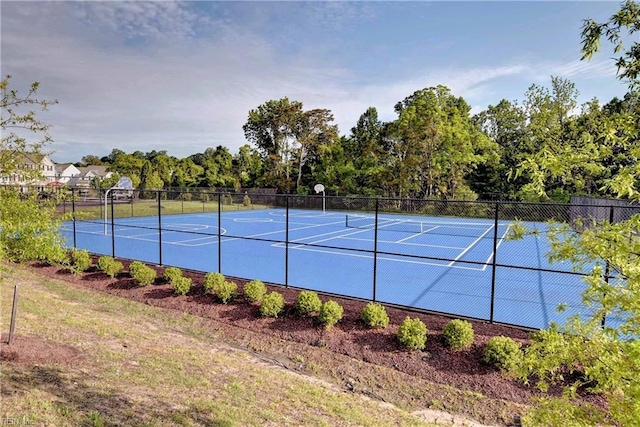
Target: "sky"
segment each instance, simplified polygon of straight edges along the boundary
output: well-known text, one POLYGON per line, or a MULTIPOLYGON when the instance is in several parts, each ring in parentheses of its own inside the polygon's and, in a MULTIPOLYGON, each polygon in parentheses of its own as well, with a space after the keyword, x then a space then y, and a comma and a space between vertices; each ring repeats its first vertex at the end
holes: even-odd
POLYGON ((305 109, 322 108, 332 110, 341 135, 347 135, 368 106, 376 107, 382 121, 395 120, 394 105, 415 91, 440 84, 449 87, 454 95, 463 97, 476 114, 503 99, 522 101, 531 84, 550 87, 550 75, 562 77, 576 83, 580 104, 596 97, 603 103, 626 94, 626 85, 617 80, 611 48, 603 42, 603 50, 590 61, 580 61, 580 33, 584 18, 604 22, 619 8, 620 2, 518 2, 514 1, 432 2, 273 2, 269 1, 199 2, 154 1, 60 2, 0 1, 0 69, 3 76, 12 75, 11 88, 25 95, 31 82, 40 81, 39 97, 60 102, 37 116, 52 126, 50 133, 54 142, 48 146, 55 162, 76 162, 89 153, 101 157, 118 148, 126 152, 161 150, 180 158, 223 144, 234 154, 247 142, 242 129, 249 111, 272 99, 287 98, 302 102, 305 109))

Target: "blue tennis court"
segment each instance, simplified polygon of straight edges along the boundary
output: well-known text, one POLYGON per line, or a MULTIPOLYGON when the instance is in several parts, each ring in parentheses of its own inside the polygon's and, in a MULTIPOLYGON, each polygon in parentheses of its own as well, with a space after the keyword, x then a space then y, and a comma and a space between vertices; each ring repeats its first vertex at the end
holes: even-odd
MULTIPOLYGON (((581 310, 581 293, 585 288, 582 277, 572 273, 571 265, 549 264, 546 255, 550 247, 545 235, 546 223, 527 223, 523 225, 542 231, 537 235, 529 235, 520 240, 507 240, 511 222, 488 219, 436 217, 388 214, 379 214, 376 232, 375 216, 348 212, 289 209, 288 219, 286 209, 271 209, 222 212, 220 220, 217 213, 204 213, 109 219, 106 225, 101 221, 76 221, 76 246, 94 253, 139 260, 206 272, 220 271, 226 276, 253 279, 307 289, 462 316, 490 320, 493 294, 493 321, 536 328, 546 327, 552 321, 558 322, 581 310), (561 303, 567 306, 566 312, 556 313, 556 307, 561 303)), ((70 247, 73 242, 73 223, 66 223, 63 229, 70 247)))

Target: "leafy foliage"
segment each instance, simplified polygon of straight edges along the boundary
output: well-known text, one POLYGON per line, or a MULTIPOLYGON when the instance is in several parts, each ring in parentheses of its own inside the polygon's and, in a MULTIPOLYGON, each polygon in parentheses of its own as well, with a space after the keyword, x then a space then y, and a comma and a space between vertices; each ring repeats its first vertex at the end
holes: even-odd
POLYGON ((223 304, 226 304, 230 301, 237 296, 238 290, 238 285, 234 282, 225 280, 221 282, 216 282, 212 289, 212 293, 218 298, 220 299, 223 304))
POLYGON ((214 272, 205 274, 203 285, 206 293, 213 293, 215 288, 223 285, 225 281, 225 277, 220 273, 212 273, 214 272))
POLYGON ((118 274, 123 271, 124 268, 122 263, 109 256, 101 256, 98 260, 97 264, 99 269, 107 274, 109 277, 114 278, 118 274))
POLYGON ((390 320, 388 315, 387 315, 385 307, 380 304, 371 302, 366 305, 363 309, 361 315, 362 320, 367 326, 375 328, 386 328, 388 325, 390 320))
POLYGON ((52 141, 48 131, 51 126, 40 121, 36 118, 35 111, 31 110, 23 114, 23 111, 37 105, 44 111, 51 105, 57 103, 57 101, 40 100, 36 98, 39 87, 38 81, 33 83, 25 96, 21 96, 17 90, 10 89, 9 85, 11 76, 6 76, 0 83, 0 92, 2 96, 0 103, 0 127, 2 131, 2 137, 0 141, 0 174, 9 175, 18 171, 28 180, 38 177, 40 173, 37 169, 22 168, 22 164, 26 155, 34 159, 39 157, 44 146, 52 141), (40 139, 36 141, 29 141, 20 135, 16 130, 26 131, 31 135, 38 135, 40 139))
POLYGON ((182 295, 186 295, 190 290, 192 286, 192 279, 187 277, 179 276, 172 278, 171 283, 174 290, 175 294, 182 295))
POLYGON ((261 302, 259 310, 260 314, 265 317, 277 317, 284 309, 285 304, 283 295, 279 293, 274 291, 264 296, 261 302))
POLYGON ((598 23, 592 19, 583 21, 582 40, 582 59, 590 59, 600 49, 600 40, 604 35, 614 46, 614 53, 624 52, 616 58, 616 65, 618 69, 618 77, 623 80, 628 80, 633 88, 637 88, 640 83, 640 43, 634 41, 629 49, 623 52, 624 33, 627 29, 629 36, 640 30, 640 4, 631 0, 626 0, 618 11, 607 21, 603 23, 598 23))
POLYGON ((427 326, 418 318, 413 319, 407 316, 399 327, 397 334, 397 338, 400 343, 410 349, 415 350, 421 350, 425 348, 427 339, 427 326))
POLYGON ((142 263, 143 262, 135 261, 130 264, 129 269, 131 275, 135 283, 139 286, 146 286, 152 284, 155 280, 157 275, 155 270, 142 263))
POLYGON ((258 280, 254 280, 245 284, 243 289, 243 293, 246 300, 251 304, 260 303, 267 292, 266 285, 262 281, 258 280))
POLYGON ((172 284, 178 279, 182 277, 182 271, 180 268, 176 267, 166 267, 163 274, 163 279, 167 282, 172 284))
POLYGON ((71 251, 70 262, 70 269, 73 274, 77 275, 85 271, 91 267, 92 262, 90 254, 87 250, 79 250, 75 249, 71 251))
POLYGON ((319 311, 318 320, 328 329, 332 328, 335 324, 341 320, 343 315, 344 309, 340 304, 333 300, 329 300, 322 305, 319 311))
POLYGON ((454 319, 446 324, 443 331, 443 336, 446 344, 454 350, 460 350, 470 346, 473 342, 474 338, 474 333, 472 324, 466 320, 454 319))
POLYGON ((502 336, 497 336, 491 338, 484 347, 483 361, 488 364, 495 367, 503 372, 509 372, 514 370, 520 360, 521 354, 521 344, 508 337, 502 336))
POLYGON ((305 290, 300 292, 296 298, 295 309, 299 315, 307 315, 319 312, 322 306, 322 302, 316 292, 312 291, 305 290))
POLYGON ((64 240, 59 232, 59 227, 63 217, 57 216, 55 208, 55 202, 51 200, 38 200, 36 195, 24 195, 15 190, 7 188, 0 188, 0 255, 13 262, 42 261, 53 264, 67 262, 67 251, 63 248, 64 240))

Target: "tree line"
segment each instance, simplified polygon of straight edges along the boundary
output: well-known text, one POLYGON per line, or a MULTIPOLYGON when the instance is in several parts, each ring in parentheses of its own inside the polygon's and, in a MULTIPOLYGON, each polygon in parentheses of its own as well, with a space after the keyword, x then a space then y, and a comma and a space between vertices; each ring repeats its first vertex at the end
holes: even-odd
POLYGON ((243 129, 247 142, 235 155, 222 145, 182 158, 171 157, 165 150, 127 153, 115 148, 108 156, 85 155, 77 166, 103 164, 116 173, 115 177, 102 183, 103 188, 113 184, 118 176, 129 176, 137 188, 146 189, 203 187, 212 189, 266 187, 276 188, 281 193, 309 194, 316 183, 323 183, 329 194, 408 198, 473 199, 490 197, 514 200, 543 200, 566 201, 571 194, 613 196, 608 181, 622 169, 636 167, 638 156, 630 149, 640 136, 640 95, 632 88, 621 98, 617 97, 603 104, 595 98, 579 106, 577 102, 578 91, 574 83, 564 78, 552 76, 550 86, 530 85, 522 102, 503 100, 474 115, 464 98, 454 95, 449 88, 441 85, 418 90, 395 105, 396 119, 388 122, 380 121, 376 107, 370 107, 362 113, 348 135, 340 136, 331 111, 327 109, 304 110, 303 103, 286 98, 270 100, 250 111, 243 129), (559 155, 576 153, 562 158, 573 166, 552 164, 559 155), (606 153, 600 152, 603 142, 616 139, 616 143, 608 147, 606 153), (540 190, 541 181, 545 181, 545 191, 540 190), (597 164, 589 161, 594 158, 602 159, 597 164))

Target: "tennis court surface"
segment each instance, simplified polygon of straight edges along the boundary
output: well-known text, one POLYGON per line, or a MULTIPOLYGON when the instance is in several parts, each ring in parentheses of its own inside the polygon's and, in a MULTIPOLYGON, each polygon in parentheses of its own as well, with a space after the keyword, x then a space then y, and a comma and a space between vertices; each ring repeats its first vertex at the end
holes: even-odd
POLYGON ((96 253, 207 272, 219 271, 226 276, 250 279, 426 310, 535 328, 547 327, 551 321, 560 322, 568 316, 585 310, 581 305, 581 293, 585 288, 583 277, 572 272, 570 265, 548 263, 546 255, 549 249, 545 222, 526 222, 521 224, 541 232, 516 241, 506 238, 514 222, 487 218, 462 218, 380 213, 377 220, 374 214, 334 211, 275 208, 263 209, 136 217, 72 222, 65 223, 63 231, 69 245, 96 253), (559 303, 568 307, 562 314, 555 311, 559 303))

